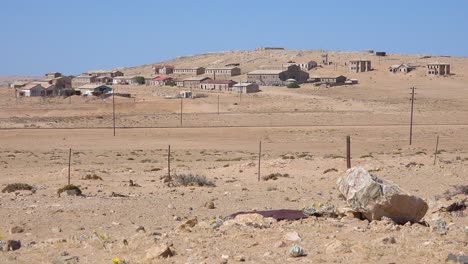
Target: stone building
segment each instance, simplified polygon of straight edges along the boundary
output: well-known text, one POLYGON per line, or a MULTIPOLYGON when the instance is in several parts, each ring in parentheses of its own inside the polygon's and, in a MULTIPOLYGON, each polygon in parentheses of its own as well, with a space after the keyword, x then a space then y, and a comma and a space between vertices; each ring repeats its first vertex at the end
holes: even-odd
POLYGON ((416 67, 408 64, 396 64, 398 65, 393 65, 389 67, 389 72, 394 73, 400 73, 398 72, 404 73, 408 73, 415 69, 416 69, 416 67))
POLYGON ((200 88, 206 90, 212 90, 227 91, 231 91, 231 88, 238 82, 236 82, 232 80, 216 80, 209 79, 202 81, 200 84, 200 88))
POLYGON ((241 93, 252 93, 259 92, 259 88, 258 84, 254 83, 237 83, 232 87, 232 91, 234 92, 241 93))
POLYGON ((206 68, 205 70, 205 74, 218 75, 232 76, 236 76, 241 75, 241 69, 237 67, 222 67, 218 68, 206 68))
POLYGON ((284 66, 288 67, 292 65, 296 65, 300 67, 300 69, 304 71, 308 71, 312 69, 317 67, 317 65, 318 65, 316 61, 303 62, 297 63, 293 61, 290 61, 284 66))
POLYGON ((272 69, 267 69, 266 70, 264 66, 261 70, 257 70, 247 73, 247 82, 252 83, 256 83, 260 85, 266 85, 279 86, 286 85, 286 81, 289 79, 293 79, 297 81, 297 83, 302 83, 307 81, 310 75, 306 72, 301 70, 299 66, 295 65, 291 65, 284 69, 278 69, 278 67, 273 66, 272 69))
POLYGON ((449 63, 445 63, 436 62, 432 63, 428 63, 427 68, 427 75, 432 76, 443 76, 450 75, 451 66, 449 63))
POLYGON ((154 74, 159 74, 168 75, 174 73, 174 68, 176 67, 169 65, 155 65, 157 66, 153 66, 154 74))
POLYGON ((192 89, 195 88, 200 88, 200 85, 203 81, 207 80, 211 80, 211 78, 205 77, 191 77, 183 80, 183 87, 192 89))
POLYGON ((96 76, 86 75, 82 75, 78 76, 75 76, 72 80, 72 87, 78 87, 83 85, 92 83, 96 83, 97 79, 97 77, 96 76))
POLYGON ((95 76, 97 77, 104 76, 112 78, 120 76, 124 76, 124 74, 122 72, 118 71, 114 71, 98 70, 94 70, 92 71, 88 71, 81 75, 95 76))
POLYGON ((192 68, 174 68, 173 73, 176 74, 185 74, 196 75, 200 75, 205 73, 205 68, 201 67, 196 67, 192 68))
POLYGON ((360 72, 367 72, 372 70, 371 65, 371 61, 369 60, 351 60, 349 63, 349 68, 351 72, 359 73, 360 72))

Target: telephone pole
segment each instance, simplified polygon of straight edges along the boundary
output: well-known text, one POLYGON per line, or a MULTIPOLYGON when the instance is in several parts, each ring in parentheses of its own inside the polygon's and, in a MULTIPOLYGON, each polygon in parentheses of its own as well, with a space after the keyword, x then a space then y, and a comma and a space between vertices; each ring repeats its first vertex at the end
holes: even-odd
POLYGON ((412 145, 412 141, 413 127, 413 117, 414 107, 414 103, 415 97, 414 99, 415 93, 415 88, 414 86, 410 89, 412 89, 411 96, 411 108, 410 125, 410 132, 409 145, 412 145))

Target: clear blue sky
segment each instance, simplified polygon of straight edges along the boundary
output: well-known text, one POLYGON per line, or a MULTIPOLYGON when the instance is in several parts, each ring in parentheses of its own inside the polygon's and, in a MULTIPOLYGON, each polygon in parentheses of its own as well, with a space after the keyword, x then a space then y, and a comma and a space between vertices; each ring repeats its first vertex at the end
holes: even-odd
POLYGON ((434 54, 468 56, 468 0, 398 0, 386 1, 364 0, 323 0, 319 1, 307 0, 230 0, 171 0, 167 1, 139 0, 128 1, 120 0, 105 1, 91 0, 68 1, 58 0, 5 0, 0 2, 0 75, 40 75, 49 71, 60 71, 66 74, 78 74, 88 69, 107 69, 124 66, 132 66, 155 62, 179 56, 211 51, 253 49, 257 46, 282 46, 291 49, 359 50, 370 49, 401 53, 434 54))

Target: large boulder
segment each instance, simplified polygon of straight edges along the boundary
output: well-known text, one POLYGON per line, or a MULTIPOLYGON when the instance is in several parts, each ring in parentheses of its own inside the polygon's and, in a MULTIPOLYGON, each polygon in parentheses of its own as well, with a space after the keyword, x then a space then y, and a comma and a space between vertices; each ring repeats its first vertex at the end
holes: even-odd
POLYGON ((374 220, 380 220, 384 216, 390 218, 395 222, 399 224, 404 224, 408 222, 414 223, 420 221, 424 216, 428 209, 427 203, 422 199, 412 195, 403 190, 397 185, 391 182, 380 179, 372 175, 370 175, 368 171, 361 167, 357 167, 347 170, 346 174, 337 180, 337 185, 338 189, 345 198, 349 206, 354 210, 361 213, 366 218, 371 221, 374 220))

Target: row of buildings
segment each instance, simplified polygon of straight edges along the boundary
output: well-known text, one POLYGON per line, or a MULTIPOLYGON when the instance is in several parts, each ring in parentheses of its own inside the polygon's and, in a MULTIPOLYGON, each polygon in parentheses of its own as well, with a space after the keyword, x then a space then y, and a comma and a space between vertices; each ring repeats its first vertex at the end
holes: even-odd
POLYGON ((239 83, 232 80, 212 79, 208 77, 200 76, 196 76, 183 79, 175 79, 171 77, 165 76, 158 76, 148 81, 147 84, 151 85, 162 86, 174 86, 186 88, 191 90, 194 89, 198 89, 215 91, 231 91, 241 93, 254 93, 259 91, 259 85, 255 83, 243 82, 239 83))

